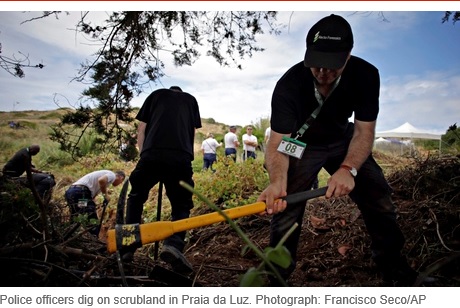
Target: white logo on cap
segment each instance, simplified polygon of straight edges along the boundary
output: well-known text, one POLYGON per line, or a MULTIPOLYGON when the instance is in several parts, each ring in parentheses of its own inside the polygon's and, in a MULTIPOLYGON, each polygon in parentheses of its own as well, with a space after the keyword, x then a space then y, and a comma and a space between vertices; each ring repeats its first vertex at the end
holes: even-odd
POLYGON ((314 44, 318 39, 329 40, 335 40, 339 41, 343 38, 339 37, 335 36, 336 37, 332 36, 324 36, 320 35, 320 31, 318 31, 315 35, 313 40, 314 44))

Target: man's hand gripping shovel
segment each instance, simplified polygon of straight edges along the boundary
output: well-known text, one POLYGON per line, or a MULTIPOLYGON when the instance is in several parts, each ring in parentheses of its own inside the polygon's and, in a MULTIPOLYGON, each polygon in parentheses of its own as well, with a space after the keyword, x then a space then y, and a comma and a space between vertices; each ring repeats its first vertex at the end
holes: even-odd
MULTIPOLYGON (((196 228, 210 225, 219 222, 225 221, 225 217, 217 212, 206 214, 175 221, 160 221, 143 224, 117 224, 114 229, 107 231, 107 248, 108 252, 113 253, 123 248, 137 248, 143 245, 163 240, 176 233, 196 228)), ((264 212, 266 208, 265 202, 258 202, 246 205, 229 209, 223 211, 229 218, 234 219, 264 212)), ((325 195, 328 187, 323 187, 315 190, 311 190, 290 195, 283 198, 288 203, 295 203, 304 201, 325 195)))

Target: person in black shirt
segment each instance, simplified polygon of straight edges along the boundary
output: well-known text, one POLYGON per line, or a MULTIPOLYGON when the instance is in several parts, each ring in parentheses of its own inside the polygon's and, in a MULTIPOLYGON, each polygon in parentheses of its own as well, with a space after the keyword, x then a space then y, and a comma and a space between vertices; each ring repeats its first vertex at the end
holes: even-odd
MULTIPOLYGON (((201 120, 198 104, 194 96, 184 92, 178 86, 174 86, 169 89, 160 89, 155 91, 148 96, 136 117, 139 121, 138 132, 138 146, 140 154, 140 158, 129 179, 132 188, 128 196, 126 222, 128 224, 140 223, 144 204, 148 198, 150 189, 160 181, 164 183, 166 192, 172 207, 171 217, 172 221, 188 218, 193 207, 192 193, 181 186, 179 182, 183 181, 194 187, 192 164, 194 157, 194 144, 195 130, 201 127, 201 120)), ((174 270, 185 274, 193 271, 192 267, 185 258, 182 253, 185 246, 185 232, 179 232, 164 240, 160 258, 171 264, 174 270)), ((133 249, 121 252, 124 261, 131 261, 134 253, 133 249)))
MULTIPOLYGON (((270 183, 257 200, 267 202, 267 214, 274 214, 271 225, 270 246, 274 247, 296 221, 299 225, 285 243, 293 259, 288 269, 280 269, 280 273, 286 280, 294 269, 296 260, 302 257, 296 254, 306 203, 289 204, 279 199, 284 196, 309 189, 323 167, 330 175, 326 198, 350 196, 360 209, 372 242, 371 247, 373 259, 382 273, 385 285, 412 285, 418 276, 417 272, 411 268, 401 253, 405 240, 396 220, 395 207, 391 199, 392 190, 371 153, 375 134, 376 121, 379 109, 379 96, 380 82, 378 69, 366 61, 350 54, 353 47, 353 35, 351 27, 345 19, 336 15, 330 15, 320 20, 309 30, 306 41, 307 48, 304 60, 290 68, 277 83, 272 96, 271 133, 265 156, 265 165, 270 176, 270 183), (287 137, 291 148, 301 142, 305 145, 303 155, 288 153, 280 145, 285 143, 287 137), (354 124, 348 120, 354 114, 354 124)), ((272 285, 277 285, 276 279, 271 278, 272 285)))

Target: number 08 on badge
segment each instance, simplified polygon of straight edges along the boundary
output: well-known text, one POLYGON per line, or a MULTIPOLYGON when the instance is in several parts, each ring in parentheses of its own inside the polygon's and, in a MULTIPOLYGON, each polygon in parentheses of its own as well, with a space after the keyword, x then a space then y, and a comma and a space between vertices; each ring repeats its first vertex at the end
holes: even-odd
POLYGON ((306 144, 302 142, 295 139, 284 136, 277 150, 282 153, 295 157, 299 159, 301 158, 306 147, 306 144))

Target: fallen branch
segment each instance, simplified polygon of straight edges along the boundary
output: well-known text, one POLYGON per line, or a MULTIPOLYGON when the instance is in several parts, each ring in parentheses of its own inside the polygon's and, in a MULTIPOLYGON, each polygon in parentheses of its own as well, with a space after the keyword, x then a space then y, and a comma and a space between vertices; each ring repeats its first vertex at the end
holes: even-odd
POLYGON ((443 247, 450 251, 454 251, 448 247, 447 246, 444 242, 440 233, 439 226, 439 222, 438 224, 437 218, 434 212, 430 209, 429 210, 430 214, 432 218, 436 225, 436 229, 438 237, 443 247))
POLYGON ((447 264, 458 258, 460 258, 460 252, 455 252, 446 257, 441 259, 437 261, 432 265, 427 268, 424 272, 419 275, 416 281, 413 286, 416 287, 420 286, 427 278, 447 264))

